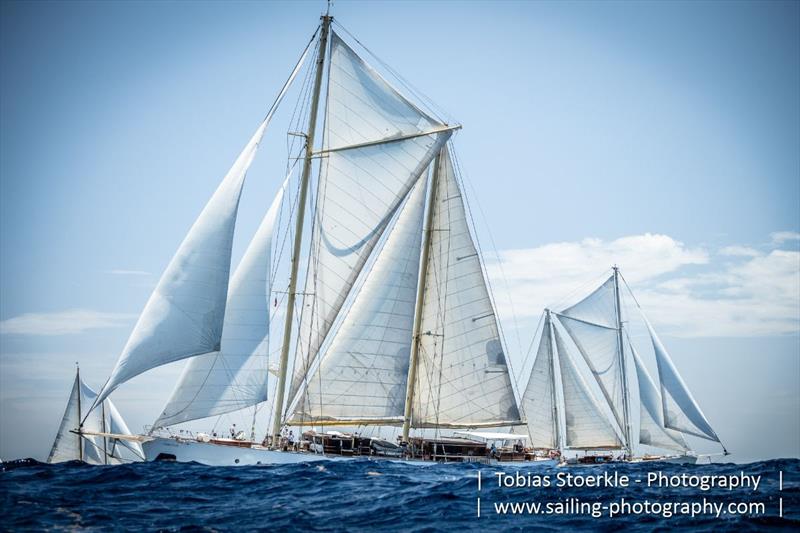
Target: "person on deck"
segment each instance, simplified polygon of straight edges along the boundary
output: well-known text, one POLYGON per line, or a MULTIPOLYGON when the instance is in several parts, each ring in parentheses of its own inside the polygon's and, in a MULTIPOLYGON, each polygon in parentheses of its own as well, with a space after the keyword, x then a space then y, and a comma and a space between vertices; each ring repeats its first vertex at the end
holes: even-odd
POLYGON ((231 439, 235 439, 236 435, 236 425, 235 423, 231 426, 230 431, 230 437, 231 439))

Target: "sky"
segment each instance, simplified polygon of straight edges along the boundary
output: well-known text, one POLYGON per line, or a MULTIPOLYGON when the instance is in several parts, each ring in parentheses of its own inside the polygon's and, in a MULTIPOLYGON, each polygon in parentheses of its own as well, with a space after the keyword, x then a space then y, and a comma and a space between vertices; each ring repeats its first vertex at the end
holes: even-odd
MULTIPOLYGON (((530 363, 527 351, 543 308, 592 287, 614 263, 619 265, 703 410, 738 462, 800 455, 800 5, 795 2, 337 2, 332 13, 358 39, 464 127, 454 140, 513 366, 521 375, 530 363)), ((152 288, 194 219, 260 121, 315 28, 325 2, 2 2, 0 23, 0 458, 46 458, 70 389, 76 360, 87 383, 98 388, 107 378, 152 288)), ((287 125, 285 120, 269 131, 245 188, 233 255, 237 260, 284 175, 287 125)), ((179 362, 130 381, 111 396, 133 429, 140 429, 157 417, 182 367, 179 362)), ((700 451, 716 450, 698 441, 700 451)))

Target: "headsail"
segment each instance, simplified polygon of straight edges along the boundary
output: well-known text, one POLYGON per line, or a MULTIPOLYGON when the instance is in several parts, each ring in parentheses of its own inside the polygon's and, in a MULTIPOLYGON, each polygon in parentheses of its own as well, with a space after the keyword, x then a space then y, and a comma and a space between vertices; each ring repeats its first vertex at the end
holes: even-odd
POLYGON ((583 449, 616 449, 624 446, 617 433, 607 419, 594 396, 591 392, 570 355, 558 329, 554 328, 561 379, 563 389, 566 448, 583 449))
POLYGON ((664 427, 660 396, 653 380, 633 346, 629 342, 629 347, 634 359, 638 383, 640 403, 640 422, 639 443, 647 445, 682 452, 686 452, 689 448, 682 434, 668 429, 664 427))
POLYGON ((449 153, 445 146, 440 156, 440 173, 433 209, 432 234, 427 268, 425 293, 422 304, 422 315, 416 388, 413 404, 412 427, 473 427, 521 424, 495 314, 478 254, 469 229, 464 203, 449 153))
POLYGON ((221 342, 222 350, 192 358, 187 363, 173 393, 154 426, 159 427, 230 412, 257 404, 266 400, 268 375, 268 347, 271 256, 274 227, 289 180, 287 176, 257 230, 232 278, 228 295, 221 342))
POLYGON ((719 442, 720 440, 716 434, 682 379, 663 345, 646 317, 644 317, 654 348, 658 371, 661 391, 665 427, 709 440, 719 442))
POLYGON ((386 82, 334 33, 332 33, 324 150, 319 154, 322 158, 316 217, 313 227, 311 258, 309 262, 294 369, 288 399, 295 398, 300 387, 372 250, 403 200, 451 134, 447 128, 421 111, 386 82))
POLYGON ((300 396, 293 417, 293 424, 313 421, 369 421, 390 424, 402 422, 419 269, 421 238, 427 186, 425 178, 420 178, 408 198, 346 316, 323 355, 319 366, 312 374, 300 396))
POLYGON ((228 288, 232 242, 240 195, 246 173, 253 159, 267 125, 266 119, 256 131, 197 219, 167 267, 138 320, 110 376, 95 403, 99 403, 122 383, 152 368, 189 357, 219 350, 228 288))
POLYGON ((554 449, 558 448, 558 438, 557 431, 554 362, 553 352, 554 348, 551 333, 551 322, 550 313, 546 313, 540 341, 528 384, 522 397, 522 404, 523 412, 527 420, 531 446, 535 448, 554 449))

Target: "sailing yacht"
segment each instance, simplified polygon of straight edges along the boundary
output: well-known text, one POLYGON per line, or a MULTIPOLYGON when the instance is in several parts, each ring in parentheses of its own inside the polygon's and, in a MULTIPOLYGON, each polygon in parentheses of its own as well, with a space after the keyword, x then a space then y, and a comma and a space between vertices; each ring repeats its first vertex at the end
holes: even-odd
POLYGON ((105 399, 100 406, 89 414, 83 424, 83 432, 76 431, 82 418, 82 408, 91 405, 97 397, 97 393, 85 384, 80 376, 80 369, 76 367, 76 375, 66 408, 47 460, 48 464, 69 461, 81 461, 91 464, 120 464, 125 462, 140 461, 144 459, 144 453, 139 443, 134 440, 116 438, 115 436, 132 437, 133 435, 117 409, 110 399, 105 399))
POLYGON ((420 461, 550 461, 524 449, 525 434, 500 431, 481 433, 480 428, 506 428, 524 425, 512 384, 502 339, 479 251, 471 232, 467 208, 450 137, 462 126, 445 121, 402 93, 356 52, 326 14, 268 113, 184 239, 147 302, 109 378, 85 415, 79 434, 98 434, 86 425, 90 415, 119 387, 134 377, 171 362, 188 360, 171 397, 147 434, 122 438, 141 443, 147 460, 195 461, 215 465, 290 463, 359 457, 420 461), (291 178, 282 184, 233 275, 229 275, 238 205, 245 177, 273 115, 308 56, 314 57, 303 94, 310 95, 306 130, 289 134, 304 139, 303 152, 291 160, 302 162, 293 213, 292 248, 285 301, 278 367, 269 362, 271 298, 274 293, 273 238, 291 178), (225 436, 175 431, 174 425, 253 408, 253 429, 225 436), (330 430, 331 427, 397 427, 399 442, 330 430), (255 439, 256 412, 269 401, 272 406, 271 429, 263 440, 255 439), (299 445, 292 445, 280 436, 289 427, 298 429, 299 445), (301 257, 308 257, 303 283, 300 273, 301 257), (489 440, 501 446, 489 456, 489 440), (443 430, 466 431, 443 438, 443 430), (317 126, 322 128, 322 140, 317 144, 317 126))
POLYGON ((575 462, 590 463, 620 460, 636 462, 661 461, 676 463, 696 463, 700 457, 690 449, 685 437, 689 435, 719 443, 724 454, 728 453, 679 374, 667 351, 627 285, 621 286, 622 276, 618 268, 614 266, 611 276, 587 296, 575 304, 556 312, 546 308, 529 381, 523 395, 522 404, 528 416, 528 428, 534 448, 593 451, 592 455, 576 458, 575 462), (652 350, 658 373, 658 387, 632 339, 631 331, 636 323, 641 324, 652 350), (645 454, 643 446, 662 451, 654 454, 645 454))

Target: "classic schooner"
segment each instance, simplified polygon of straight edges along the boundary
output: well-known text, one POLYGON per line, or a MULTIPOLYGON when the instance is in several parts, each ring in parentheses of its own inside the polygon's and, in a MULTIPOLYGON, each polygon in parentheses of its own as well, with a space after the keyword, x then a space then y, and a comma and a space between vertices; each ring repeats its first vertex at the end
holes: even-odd
POLYGON ((451 136, 459 128, 409 98, 366 62, 332 25, 333 17, 325 15, 269 112, 184 239, 143 310, 111 374, 85 416, 79 433, 96 434, 87 425, 88 417, 123 383, 149 370, 182 359, 188 360, 174 392, 148 434, 130 438, 142 443, 147 460, 161 459, 219 464, 271 464, 354 457, 452 461, 547 460, 523 448, 524 434, 478 432, 477 428, 501 428, 525 425, 514 391, 497 318, 476 242, 471 233, 468 211, 452 150, 451 136), (293 213, 292 247, 287 291, 274 290, 273 239, 290 178, 282 185, 233 275, 229 277, 234 229, 245 176, 274 113, 309 54, 315 58, 307 76, 307 128, 288 135, 303 138, 303 150, 289 160, 302 164, 293 213), (255 410, 250 436, 232 431, 230 437, 172 431, 173 425, 249 408, 255 410), (283 333, 277 369, 269 363, 271 299, 277 293, 285 294, 283 333), (403 427, 399 443, 329 430, 325 426, 403 427), (258 406, 272 401, 272 429, 261 443, 254 438, 258 406), (280 435, 288 425, 303 433, 299 446, 292 446, 280 435), (462 436, 440 437, 442 429, 463 430, 462 436), (513 444, 490 453, 488 441, 513 444), (303 282, 300 268, 301 258, 308 257, 303 282), (323 133, 317 144, 318 125, 323 133))
MULTIPOLYGON (((622 453, 622 459, 629 461, 655 460, 679 463, 696 463, 699 457, 690 448, 684 436, 689 435, 719 443, 724 454, 728 453, 679 374, 668 353, 626 283, 624 292, 620 281, 625 282, 618 268, 614 266, 611 276, 585 298, 558 312, 546 309, 530 378, 524 393, 522 403, 527 414, 532 446, 536 448, 568 450, 590 450, 622 453), (630 331, 638 319, 651 345, 658 372, 658 387, 635 346, 630 331), (643 454, 643 446, 663 450, 660 454, 643 454), (625 291, 632 302, 626 306, 625 291)), ((614 455, 590 455, 579 460, 588 463, 615 460, 614 455)))

